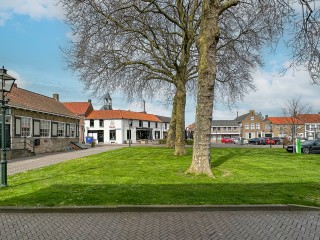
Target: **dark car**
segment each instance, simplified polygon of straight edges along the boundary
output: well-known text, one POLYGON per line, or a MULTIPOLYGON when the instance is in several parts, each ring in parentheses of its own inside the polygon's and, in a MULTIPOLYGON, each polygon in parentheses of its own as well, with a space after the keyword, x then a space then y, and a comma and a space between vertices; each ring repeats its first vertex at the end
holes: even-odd
POLYGON ((274 144, 278 145, 283 144, 283 139, 278 137, 273 137, 275 138, 271 138, 274 140, 274 144))
POLYGON ((249 144, 262 145, 266 145, 266 142, 264 138, 253 138, 249 140, 249 144))
MULTIPOLYGON (((320 153, 320 139, 316 139, 318 140, 308 140, 301 143, 301 152, 306 154, 313 153, 320 153)), ((286 149, 289 152, 293 152, 295 145, 288 145, 286 149)))

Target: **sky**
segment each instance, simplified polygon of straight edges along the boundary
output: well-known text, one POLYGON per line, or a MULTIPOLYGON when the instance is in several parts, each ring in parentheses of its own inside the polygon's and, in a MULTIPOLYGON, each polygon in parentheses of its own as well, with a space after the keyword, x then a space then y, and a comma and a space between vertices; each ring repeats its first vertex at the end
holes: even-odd
MULTIPOLYGON (((91 99, 94 109, 100 109, 103 104, 103 100, 96 97, 93 92, 86 92, 76 73, 68 69, 62 49, 68 47, 71 34, 71 29, 64 22, 64 14, 62 9, 55 4, 55 0, 0 0, 0 67, 4 66, 10 75, 15 76, 18 87, 50 97, 55 93, 58 93, 62 102, 85 102, 91 99)), ((285 49, 281 48, 272 54, 268 50, 264 50, 264 67, 256 70, 253 75, 256 91, 251 91, 231 109, 217 102, 214 107, 213 120, 232 120, 238 115, 246 114, 251 110, 273 117, 282 115, 281 107, 294 97, 300 97, 302 103, 311 107, 313 113, 320 113, 320 85, 311 85, 310 77, 303 67, 295 70, 291 69, 281 76, 277 74, 280 68, 287 66, 290 62, 285 49)), ((128 103, 120 93, 110 93, 113 103, 113 109, 119 109, 135 111, 143 111, 143 105, 139 102, 128 103)), ((145 105, 146 112, 169 117, 171 113, 171 107, 157 101, 152 102, 147 101, 145 105)), ((196 103, 194 97, 188 95, 186 110, 186 125, 193 123, 195 119, 195 109, 196 103)))

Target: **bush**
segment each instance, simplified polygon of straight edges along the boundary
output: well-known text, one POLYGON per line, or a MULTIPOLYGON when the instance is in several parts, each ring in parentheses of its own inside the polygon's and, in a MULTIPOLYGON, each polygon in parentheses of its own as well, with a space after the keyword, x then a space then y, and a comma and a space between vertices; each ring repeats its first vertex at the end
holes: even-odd
POLYGON ((186 139, 185 141, 187 145, 193 145, 194 141, 193 139, 186 139))
POLYGON ((95 147, 96 143, 97 142, 93 141, 91 143, 91 147, 95 147))
POLYGON ((166 144, 167 140, 166 142, 166 139, 160 139, 159 142, 159 144, 166 144))

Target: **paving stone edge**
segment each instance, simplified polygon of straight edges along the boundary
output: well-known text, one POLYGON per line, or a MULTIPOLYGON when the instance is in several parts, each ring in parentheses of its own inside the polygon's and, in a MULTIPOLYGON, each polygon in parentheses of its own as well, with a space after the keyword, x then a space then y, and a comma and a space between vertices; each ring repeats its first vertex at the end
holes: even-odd
POLYGON ((307 206, 291 204, 284 205, 280 204, 278 205, 129 205, 107 206, 75 206, 53 207, 13 207, 9 206, 5 207, 0 207, 0 213, 78 213, 109 212, 175 212, 198 211, 320 211, 320 207, 307 206))

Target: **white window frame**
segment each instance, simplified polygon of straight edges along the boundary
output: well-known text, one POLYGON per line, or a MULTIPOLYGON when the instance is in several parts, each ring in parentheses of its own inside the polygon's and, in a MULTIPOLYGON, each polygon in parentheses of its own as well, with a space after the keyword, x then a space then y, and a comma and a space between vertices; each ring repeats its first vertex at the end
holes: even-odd
POLYGON ((260 123, 256 123, 256 129, 260 130, 260 123))
POLYGON ((255 129, 255 124, 253 122, 250 127, 251 130, 255 129))
POLYGON ((57 133, 58 137, 63 138, 61 137, 65 137, 66 131, 66 124, 62 122, 58 122, 58 126, 57 133))
POLYGON ((76 124, 70 124, 70 137, 74 138, 75 136, 76 138, 76 124))
POLYGON ((245 129, 249 129, 249 124, 247 122, 245 125, 245 129))
POLYGON ((46 120, 40 119, 40 137, 49 138, 51 135, 51 122, 50 120, 46 120), (47 131, 47 135, 46 133, 47 131))
POLYGON ((21 121, 21 135, 22 137, 26 136, 27 137, 31 137, 32 129, 32 118, 30 117, 20 117, 21 121), (25 127, 26 129, 28 124, 29 126, 29 130, 27 131, 24 130, 25 127))

